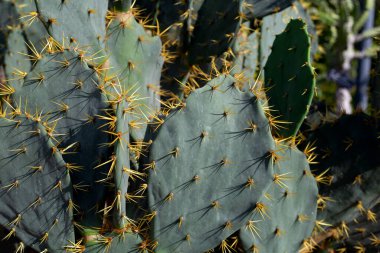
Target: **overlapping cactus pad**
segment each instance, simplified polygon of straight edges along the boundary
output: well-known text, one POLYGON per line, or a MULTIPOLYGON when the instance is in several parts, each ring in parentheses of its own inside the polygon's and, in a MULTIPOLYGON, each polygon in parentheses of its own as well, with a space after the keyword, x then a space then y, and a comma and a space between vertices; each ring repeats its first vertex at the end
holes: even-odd
POLYGON ((305 238, 311 235, 315 222, 317 211, 317 206, 318 190, 316 182, 309 168, 308 162, 304 154, 295 147, 283 146, 279 145, 278 159, 274 165, 274 182, 262 198, 262 202, 267 206, 267 210, 260 215, 258 214, 254 215, 240 231, 240 235, 245 250, 248 252, 255 250, 259 252, 297 252, 301 247, 305 238))
MULTIPOLYGON (((94 119, 99 115, 104 114, 103 110, 107 107, 106 99, 98 87, 99 80, 96 73, 83 62, 78 54, 71 51, 66 50, 50 54, 45 54, 35 65, 32 71, 24 78, 21 86, 14 86, 13 100, 16 105, 31 114, 35 113, 43 115, 43 120, 51 122, 54 133, 54 138, 66 147, 71 146, 69 154, 64 159, 78 169, 74 169, 73 181, 89 187, 88 191, 82 191, 76 198, 87 220, 87 213, 103 196, 104 186, 95 182, 104 178, 103 171, 93 169, 106 154, 106 149, 98 146, 107 142, 107 135, 100 128, 104 122, 94 119)), ((84 222, 90 225, 98 224, 91 220, 84 222)))
POLYGON ((274 144, 270 131, 269 123, 265 117, 259 101, 252 94, 242 93, 233 86, 235 81, 232 77, 223 75, 211 81, 203 88, 196 91, 190 95, 183 106, 169 115, 153 140, 149 157, 145 165, 150 171, 149 182, 149 206, 155 217, 153 221, 153 238, 158 241, 158 252, 200 252, 214 247, 246 223, 253 213, 259 213, 261 206, 259 202, 267 188, 271 185, 273 176, 272 159, 271 155, 274 150, 274 144))
POLYGON ((265 66, 265 84, 267 88, 267 94, 269 103, 273 108, 273 116, 284 122, 283 128, 278 130, 279 135, 285 137, 294 136, 298 131, 308 111, 314 93, 315 81, 313 70, 310 61, 310 39, 306 31, 306 24, 301 20, 291 20, 287 26, 284 32, 278 35, 272 46, 272 51, 265 66))

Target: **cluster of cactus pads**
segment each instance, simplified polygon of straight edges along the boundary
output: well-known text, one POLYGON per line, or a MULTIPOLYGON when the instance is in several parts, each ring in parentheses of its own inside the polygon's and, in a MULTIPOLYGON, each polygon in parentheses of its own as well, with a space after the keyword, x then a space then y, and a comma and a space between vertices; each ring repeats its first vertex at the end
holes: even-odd
POLYGON ((352 189, 352 193, 347 192, 351 182, 343 179, 333 183, 334 187, 329 194, 339 199, 343 195, 343 204, 330 205, 317 216, 317 210, 327 198, 318 193, 317 183, 322 182, 325 174, 314 176, 308 164, 314 162, 308 145, 303 153, 297 148, 300 127, 307 114, 314 94, 315 82, 309 51, 316 38, 310 38, 305 22, 310 21, 299 3, 292 1, 214 0, 169 1, 169 0, 0 0, 0 96, 1 96, 0 139, 0 224, 5 231, 3 241, 18 239, 6 250, 20 253, 28 250, 46 252, 312 252, 315 238, 313 229, 326 223, 321 218, 334 225, 357 218, 353 204, 362 213, 379 195, 374 178, 374 164, 367 164, 363 171, 351 173, 355 168, 348 164, 344 169, 352 174, 357 173, 366 188, 352 189), (262 36, 252 28, 258 28, 257 19, 273 17, 279 23, 284 22, 281 15, 292 13, 277 35, 262 36), (254 81, 264 76, 265 87, 254 81), (363 190, 368 198, 359 201, 363 190))

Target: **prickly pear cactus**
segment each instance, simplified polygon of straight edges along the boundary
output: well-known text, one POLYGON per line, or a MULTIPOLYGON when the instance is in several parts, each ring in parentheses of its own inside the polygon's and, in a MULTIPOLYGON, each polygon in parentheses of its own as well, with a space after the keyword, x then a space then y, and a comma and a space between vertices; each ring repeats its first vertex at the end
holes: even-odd
MULTIPOLYGON (((126 199, 125 197, 128 192, 128 184, 129 186, 128 177, 128 169, 130 166, 130 157, 128 152, 129 136, 129 125, 127 119, 126 111, 124 111, 128 109, 128 104, 124 101, 123 101, 117 105, 116 112, 117 121, 116 122, 116 132, 118 135, 115 140, 115 158, 116 156, 114 178, 116 195, 120 200, 120 204, 119 202, 116 209, 115 220, 116 220, 115 224, 120 228, 124 228, 128 223, 126 213, 126 199)), ((112 171, 108 172, 111 173, 112 171)))
POLYGON ((198 18, 194 27, 193 38, 189 47, 189 64, 192 65, 201 63, 206 61, 207 62, 211 56, 219 56, 229 48, 234 41, 234 37, 238 30, 240 22, 239 15, 241 0, 236 0, 232 1, 228 0, 205 0, 201 8, 198 13, 198 18))
MULTIPOLYGON (((36 1, 22 0, 18 0, 16 1, 11 1, 14 3, 14 7, 16 11, 18 16, 16 20, 17 24, 23 29, 23 33, 25 37, 24 41, 29 44, 29 50, 39 52, 43 51, 47 41, 52 39, 47 29, 46 24, 41 20, 43 15, 39 15, 38 7, 36 1)), ((64 43, 68 41, 63 41, 62 37, 59 37, 59 43, 64 43)), ((65 22, 60 24, 61 28, 65 27, 65 22)), ((65 36, 62 33, 61 36, 65 36)))
POLYGON ((310 41, 306 29, 306 24, 301 20, 291 20, 282 34, 278 35, 272 47, 272 51, 266 64, 264 70, 266 91, 269 103, 273 111, 273 117, 280 121, 282 124, 277 131, 278 136, 286 137, 295 136, 299 129, 309 109, 313 97, 315 84, 315 79, 310 60, 310 41))
POLYGON ((3 65, 4 61, 4 56, 6 49, 8 31, 7 27, 15 25, 17 21, 17 14, 13 4, 10 2, 4 1, 0 1, 0 17, 1 15, 0 24, 0 64, 3 65))
POLYGON ((152 18, 152 25, 158 26, 166 34, 162 36, 168 58, 164 68, 164 73, 161 84, 165 89, 171 91, 178 96, 187 95, 183 90, 183 85, 190 80, 191 87, 201 87, 207 83, 199 80, 196 75, 197 69, 208 73, 210 70, 210 65, 214 59, 230 52, 234 47, 240 23, 246 21, 253 21, 254 18, 260 18, 279 11, 291 5, 293 0, 279 1, 274 1, 270 0, 266 1, 249 1, 237 0, 229 1, 199 0, 181 1, 161 0, 157 1, 143 0, 136 3, 138 7, 142 8, 142 13, 158 18, 158 20, 152 18), (196 79, 194 84, 192 78, 196 79), (165 78, 167 76, 171 77, 169 79, 165 78))
POLYGON ((380 250, 380 233, 378 230, 378 217, 380 217, 380 205, 378 200, 377 205, 371 209, 369 215, 362 216, 351 222, 346 225, 349 229, 349 238, 344 238, 343 242, 339 243, 339 248, 346 248, 349 250, 354 250, 363 249, 367 252, 376 252, 380 250))
POLYGON ((339 251, 353 252, 359 250, 372 252, 378 248, 378 244, 376 230, 371 229, 377 224, 376 207, 380 197, 380 193, 377 184, 379 177, 379 159, 377 155, 379 151, 378 130, 378 124, 377 119, 362 113, 357 113, 353 115, 344 115, 337 119, 326 116, 322 118, 320 125, 312 125, 311 129, 304 131, 306 138, 303 145, 309 146, 313 159, 312 169, 319 186, 317 225, 313 238, 321 245, 322 249, 335 249, 339 251))
MULTIPOLYGON (((0 225, 7 230, 6 239, 16 236, 23 241, 15 252, 22 252, 27 245, 40 252, 204 252, 220 244, 224 247, 232 234, 235 238, 254 218, 263 217, 262 230, 265 241, 248 238, 241 232, 244 247, 254 244, 265 250, 274 252, 285 244, 293 252, 310 231, 316 203, 314 181, 309 176, 304 155, 295 149, 277 150, 278 142, 272 136, 276 115, 267 119, 270 111, 250 88, 254 80, 259 52, 258 32, 252 32, 253 18, 266 16, 290 5, 292 1, 247 1, 239 0, 219 2, 212 0, 170 1, 165 0, 133 2, 129 0, 53 1, 0 0, 0 13, 9 12, 6 22, 0 17, 0 69, 7 78, 0 77, 0 95, 2 102, 0 121, 0 167, 5 172, 0 174, 0 225), (179 96, 174 86, 165 91, 161 89, 164 80, 177 80, 189 91, 185 96, 179 96), (303 192, 303 204, 297 206, 289 191, 303 192), (293 237, 284 233, 286 226, 292 226, 293 237), (288 173, 298 180, 288 182, 288 173), (248 16, 247 27, 239 27, 248 16), (286 236, 273 240, 274 233, 286 236), (144 11, 135 7, 143 5, 148 6, 144 11), (281 199, 288 194, 289 201, 281 199), (267 214, 273 217, 264 221, 267 214), (287 212, 279 213, 281 207, 287 212), (310 187, 304 190, 307 181, 310 187), (269 201, 270 196, 278 201, 269 201), (282 155, 288 159, 277 159, 282 155), (149 14, 153 23, 147 20, 149 14)), ((306 63, 307 44, 303 28, 291 35, 303 42, 294 56, 286 46, 286 57, 298 57, 306 63)), ((273 63, 268 68, 269 78, 278 57, 275 45, 273 63)), ((299 70, 297 66, 280 74, 290 75, 299 70)), ((306 81, 308 72, 297 73, 306 81)), ((286 90, 298 95, 299 88, 286 90)))
MULTIPOLYGON (((24 41, 23 32, 19 29, 15 29, 10 31, 8 35, 7 42, 6 53, 4 58, 5 74, 9 79, 8 83, 14 87, 20 87, 23 82, 23 78, 30 70, 32 66, 31 62, 28 58, 28 48, 24 41)), ((4 89, 3 94, 7 93, 4 89)), ((8 93, 12 93, 9 89, 8 93)))

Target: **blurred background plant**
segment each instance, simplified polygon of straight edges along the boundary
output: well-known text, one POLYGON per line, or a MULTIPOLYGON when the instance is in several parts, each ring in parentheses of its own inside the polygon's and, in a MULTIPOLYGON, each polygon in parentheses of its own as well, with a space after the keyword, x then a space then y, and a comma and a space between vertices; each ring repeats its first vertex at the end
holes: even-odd
POLYGON ((380 48, 378 43, 373 43, 373 39, 380 34, 380 18, 376 10, 379 10, 380 1, 371 0, 328 0, 324 1, 314 0, 302 0, 303 3, 310 13, 315 23, 319 39, 319 43, 318 52, 315 57, 315 64, 318 73, 319 99, 324 101, 329 107, 335 107, 340 112, 352 113, 353 109, 362 111, 371 110, 376 103, 375 94, 370 92, 370 97, 368 92, 376 90, 374 70, 375 66, 373 60, 380 48), (355 98, 351 101, 351 95, 355 98))

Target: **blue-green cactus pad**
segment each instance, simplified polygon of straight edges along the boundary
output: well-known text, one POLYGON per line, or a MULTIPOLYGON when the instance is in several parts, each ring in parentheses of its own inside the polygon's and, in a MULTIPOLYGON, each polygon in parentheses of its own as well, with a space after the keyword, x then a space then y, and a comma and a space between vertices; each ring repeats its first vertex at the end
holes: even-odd
POLYGON ((14 229, 16 235, 26 244, 40 251, 47 249, 51 252, 62 252, 65 245, 69 244, 69 240, 74 241, 73 212, 70 202, 72 198, 72 189, 70 178, 66 168, 66 164, 47 132, 40 122, 30 116, 21 115, 16 117, 0 119, 0 169, 0 224, 10 230, 14 229), (48 233, 46 239, 44 233, 48 233))
POLYGON ((248 227, 247 224, 240 230, 240 237, 244 248, 246 252, 251 252, 250 250, 255 249, 261 253, 284 252, 298 252, 302 245, 304 239, 310 236, 314 227, 317 211, 317 203, 318 191, 317 184, 311 172, 305 155, 295 147, 284 146, 278 145, 278 155, 280 156, 274 167, 275 174, 282 178, 277 183, 273 181, 272 185, 268 190, 262 201, 268 208, 267 212, 268 216, 261 216, 257 214, 251 217, 252 224, 256 227, 255 230, 248 227))
POLYGON ((157 252, 201 252, 215 247, 223 240, 240 228, 256 210, 257 203, 271 183, 273 175, 271 159, 269 155, 274 146, 268 123, 259 101, 250 93, 241 93, 234 85, 235 80, 230 76, 222 75, 212 80, 204 87, 193 92, 187 99, 184 107, 172 112, 166 119, 153 140, 145 167, 151 169, 148 181, 148 197, 150 210, 155 217, 152 222, 152 237, 158 244, 157 252))
MULTIPOLYGON (((121 92, 132 97, 130 106, 134 108, 134 112, 129 114, 127 118, 129 122, 133 121, 137 122, 138 126, 130 129, 131 135, 134 140, 142 140, 145 134, 147 118, 155 112, 160 107, 159 97, 156 93, 159 86, 163 61, 161 54, 161 50, 162 46, 159 37, 150 35, 135 19, 131 12, 125 13, 118 13, 116 17, 111 24, 107 31, 107 48, 110 53, 109 60, 109 69, 106 74, 110 77, 117 77, 117 82, 120 82, 121 92)), ((112 95, 115 93, 114 89, 111 84, 109 91, 112 95)))
POLYGON ((106 34, 106 16, 108 5, 108 0, 74 1, 50 0, 48 1, 35 1, 40 20, 42 20, 49 33, 55 40, 64 45, 70 45, 74 48, 76 47, 84 51, 86 56, 90 59, 89 62, 96 64, 105 61, 105 57, 106 53, 104 49, 104 42, 106 34))
MULTIPOLYGON (((34 66, 33 71, 28 74, 21 87, 16 87, 13 96, 14 103, 31 114, 41 114, 44 119, 48 121, 55 131, 57 141, 61 142, 63 148, 75 143, 74 147, 70 149, 64 157, 67 162, 80 167, 79 171, 72 171, 73 184, 80 184, 87 187, 85 191, 79 191, 76 195, 76 202, 80 205, 81 211, 85 213, 94 211, 93 207, 102 199, 104 186, 96 181, 106 178, 102 168, 94 169, 106 155, 106 148, 100 146, 108 141, 107 135, 102 131, 101 126, 105 123, 96 117, 104 114, 103 110, 107 108, 107 98, 103 95, 98 87, 99 80, 94 70, 88 67, 75 52, 66 50, 60 53, 47 54, 34 66)), ((98 225, 92 221, 83 221, 88 225, 98 225)))

